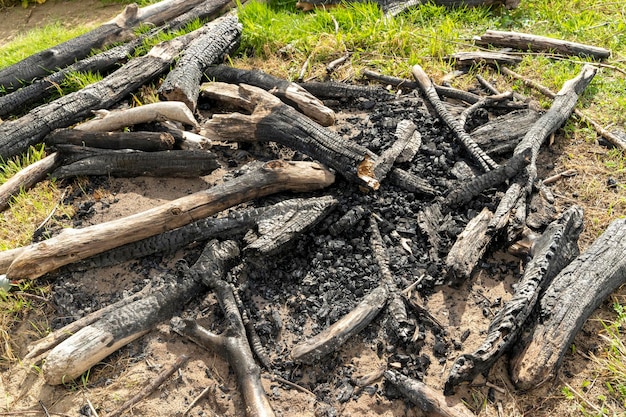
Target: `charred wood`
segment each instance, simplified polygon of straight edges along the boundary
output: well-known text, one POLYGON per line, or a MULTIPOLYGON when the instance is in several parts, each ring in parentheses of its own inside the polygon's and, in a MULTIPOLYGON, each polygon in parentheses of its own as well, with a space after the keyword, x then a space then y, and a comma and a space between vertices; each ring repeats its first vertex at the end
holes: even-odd
POLYGON ((374 162, 373 169, 375 177, 381 182, 391 170, 394 163, 412 159, 415 155, 421 145, 421 134, 416 130, 416 126, 409 120, 403 120, 398 123, 396 130, 396 140, 393 145, 382 153, 374 162))
POLYGON ((356 85, 333 81, 321 82, 310 81, 297 84, 316 97, 330 99, 361 98, 365 98, 384 101, 392 100, 395 96, 380 86, 356 85))
POLYGON ((623 255, 626 250, 626 219, 618 219, 611 223, 604 233, 583 253, 562 269, 540 296, 538 307, 538 319, 528 337, 523 336, 521 343, 522 349, 513 359, 511 364, 512 380, 517 387, 524 390, 533 388, 555 375, 577 333, 594 310, 614 291, 623 284, 626 276, 626 259, 623 255))
POLYGON ((114 150, 127 149, 148 152, 171 150, 174 148, 175 140, 171 134, 165 132, 161 133, 157 132, 97 132, 81 131, 73 129, 57 129, 46 136, 44 140, 47 145, 53 146, 60 145, 71 145, 114 150))
POLYGON ((393 168, 389 174, 389 180, 395 185, 409 192, 431 196, 435 196, 440 193, 433 187, 432 187, 428 181, 399 168, 393 168))
POLYGON ((470 132, 470 135, 476 143, 490 155, 499 155, 512 152, 532 126, 539 118, 540 114, 533 110, 526 109, 522 110, 517 110, 498 117, 477 128, 470 132))
POLYGON ((479 348, 472 353, 459 356, 455 361, 450 372, 445 385, 445 395, 451 395, 457 385, 465 381, 471 381, 480 373, 486 374, 498 358, 510 348, 522 332, 524 324, 530 316, 542 291, 549 286, 554 277, 578 255, 578 238, 583 228, 583 214, 580 208, 574 206, 569 209, 557 220, 550 224, 543 234, 535 241, 532 248, 533 256, 528 264, 512 298, 499 310, 490 324, 486 338, 479 348))

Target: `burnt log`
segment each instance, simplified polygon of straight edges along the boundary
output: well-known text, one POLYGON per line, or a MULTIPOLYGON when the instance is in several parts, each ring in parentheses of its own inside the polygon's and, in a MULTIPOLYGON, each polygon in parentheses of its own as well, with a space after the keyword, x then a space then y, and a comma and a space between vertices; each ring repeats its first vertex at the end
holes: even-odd
POLYGON ((600 60, 605 59, 610 57, 611 51, 603 48, 541 36, 516 32, 507 32, 491 30, 487 30, 483 35, 474 38, 474 42, 478 45, 514 48, 526 51, 556 53, 569 56, 573 55, 576 56, 589 57, 600 60))
POLYGON ((546 381, 556 374, 576 335, 587 319, 611 293, 624 284, 626 273, 626 259, 623 255, 626 251, 626 219, 619 219, 612 222, 603 234, 585 251, 562 270, 547 287, 539 298, 537 319, 529 335, 524 335, 519 344, 522 348, 513 358, 511 362, 512 381, 520 389, 529 390, 546 381))
POLYGON ((205 72, 205 76, 211 80, 232 84, 245 84, 257 87, 269 92, 279 98, 285 103, 293 107, 314 120, 322 126, 332 126, 335 122, 335 114, 333 110, 325 106, 319 99, 297 84, 289 81, 272 76, 260 70, 249 70, 239 69, 224 65, 221 65, 208 68, 205 72))
POLYGON ((149 210, 123 218, 80 229, 65 229, 58 235, 45 241, 30 245, 19 251, 7 271, 7 277, 11 279, 36 278, 59 267, 128 243, 132 242, 185 225, 197 219, 209 216, 239 203, 282 191, 308 191, 323 188, 334 182, 334 175, 316 163, 271 161, 246 174, 208 189, 172 201, 149 210))
POLYGON ((103 79, 80 90, 38 107, 19 119, 5 122, 0 125, 0 158, 5 160, 24 151, 30 146, 39 142, 54 129, 67 127, 88 117, 91 111, 102 108, 108 108, 147 82, 153 79, 168 69, 175 58, 194 38, 207 31, 213 32, 217 40, 235 29, 223 19, 218 19, 191 33, 160 44, 152 48, 147 55, 133 59, 118 70, 103 79))
POLYGON ((530 129, 533 124, 539 119, 541 113, 528 109, 517 110, 495 118, 471 131, 470 135, 475 142, 490 155, 498 155, 511 153, 530 129))
POLYGON ((127 304, 80 330, 53 348, 47 356, 41 371, 47 384, 56 385, 71 381, 118 349, 150 331, 156 324, 169 319, 183 305, 203 290, 204 285, 199 276, 208 270, 213 274, 226 274, 228 263, 240 254, 235 243, 229 241, 219 244, 215 242, 208 244, 198 260, 191 268, 179 264, 179 268, 174 275, 165 276, 165 283, 143 298, 127 304))
POLYGON ((57 147, 62 159, 62 165, 54 170, 51 175, 60 179, 81 176, 91 176, 104 175, 116 177, 135 177, 140 176, 192 178, 207 175, 220 167, 215 154, 209 151, 200 150, 194 151, 185 151, 181 150, 146 152, 127 149, 117 150, 111 150, 72 145, 58 145, 57 147))
POLYGON ((108 44, 125 40, 133 36, 133 29, 140 24, 153 24, 158 26, 167 21, 187 11, 196 5, 202 2, 202 0, 166 0, 143 8, 138 8, 136 4, 127 6, 124 11, 110 21, 87 33, 35 54, 19 62, 0 71, 0 85, 7 91, 18 88, 23 82, 30 83, 33 79, 40 78, 59 68, 67 66, 87 56, 94 49, 98 49, 108 44))
POLYGON ((460 355, 455 361, 445 383, 445 395, 451 395, 458 384, 465 381, 471 381, 480 373, 487 374, 492 366, 499 357, 510 349, 520 335, 538 300, 541 292, 550 285, 554 277, 578 255, 578 238, 583 228, 583 216, 582 209, 574 206, 569 209, 557 220, 550 224, 544 232, 534 243, 532 248, 533 256, 530 262, 526 265, 524 273, 512 297, 496 314, 489 326, 484 342, 472 353, 460 355))
POLYGON ((82 131, 74 129, 57 129, 46 136, 44 140, 46 144, 53 147, 59 145, 71 145, 114 150, 127 149, 148 152, 171 150, 174 148, 175 140, 173 136, 166 132, 98 132, 82 131))
POLYGON ((373 165, 374 176, 381 181, 387 176, 396 162, 405 162, 414 158, 421 145, 421 136, 416 127, 410 120, 403 120, 398 123, 396 130, 396 140, 393 145, 383 152, 376 160, 373 165))
POLYGON ((386 101, 394 99, 395 95, 391 93, 382 87, 378 86, 357 85, 333 81, 319 82, 311 81, 309 82, 301 82, 297 84, 306 90, 317 98, 324 99, 368 98, 374 100, 386 101))
POLYGON ((212 65, 216 64, 237 45, 243 27, 234 14, 231 18, 231 24, 238 30, 233 30, 229 36, 216 39, 210 34, 205 34, 192 41, 172 71, 169 72, 158 91, 160 97, 170 101, 182 101, 192 112, 196 110, 200 84, 204 72, 212 65))

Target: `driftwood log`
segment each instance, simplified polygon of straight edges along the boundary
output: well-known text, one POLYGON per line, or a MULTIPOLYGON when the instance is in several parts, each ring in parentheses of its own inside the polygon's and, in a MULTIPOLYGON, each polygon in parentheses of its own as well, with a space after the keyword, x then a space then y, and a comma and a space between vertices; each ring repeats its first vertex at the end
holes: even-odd
POLYGON ((624 283, 626 278, 626 259, 623 255, 626 251, 626 219, 618 219, 611 223, 604 233, 584 252, 563 269, 559 273, 541 296, 538 305, 538 319, 529 335, 523 335, 520 345, 524 347, 513 358, 511 364, 512 379, 517 388, 525 390, 532 389, 554 376, 566 353, 569 349, 577 333, 591 314, 607 297, 624 283))
POLYGON ((455 386, 464 381, 471 381, 480 373, 487 374, 491 367, 500 356, 508 350, 518 338, 537 303, 541 292, 550 285, 553 278, 578 255, 578 238, 582 230, 583 222, 583 214, 580 208, 574 206, 569 209, 557 220, 549 225, 545 231, 532 247, 533 259, 526 265, 523 277, 516 288, 514 295, 497 313, 490 324, 485 340, 473 353, 460 355, 455 361, 445 383, 445 392, 448 396, 453 393, 455 386))
POLYGON ((43 179, 59 165, 60 159, 58 153, 53 153, 21 170, 0 186, 0 211, 4 210, 8 207, 12 197, 20 192, 20 190, 27 190, 35 184, 43 179))
POLYGON ((9 279, 36 278, 59 267, 105 251, 109 249, 179 227, 200 218, 206 217, 241 202, 257 198, 281 191, 305 191, 323 188, 334 182, 334 175, 316 163, 296 162, 270 161, 259 168, 239 177, 203 191, 183 197, 149 210, 124 218, 80 229, 65 229, 61 234, 42 242, 31 245, 23 249, 9 267, 6 274, 9 279))

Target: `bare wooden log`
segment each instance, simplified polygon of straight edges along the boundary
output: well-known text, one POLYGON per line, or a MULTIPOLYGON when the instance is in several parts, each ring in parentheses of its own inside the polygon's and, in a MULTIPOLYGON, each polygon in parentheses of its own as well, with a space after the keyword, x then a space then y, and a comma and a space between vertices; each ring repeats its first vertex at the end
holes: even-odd
POLYGON ((35 184, 43 179, 59 165, 59 154, 53 153, 21 170, 0 186, 0 212, 8 207, 12 197, 20 192, 20 190, 27 190, 35 184))
POLYGON ((480 149, 463 128, 452 116, 445 107, 439 98, 433 84, 427 75, 419 65, 413 65, 412 72, 429 102, 433 105, 439 116, 453 132, 464 148, 475 162, 486 172, 498 166, 493 160, 480 149))
POLYGON ((485 252, 490 241, 491 237, 487 234, 488 226, 494 214, 489 209, 484 208, 479 214, 469 221, 465 228, 457 238, 454 244, 448 253, 445 263, 446 263, 447 276, 450 281, 450 285, 457 286, 470 277, 472 272, 485 252))
POLYGON ((498 155, 512 152, 532 126, 540 117, 540 113, 529 109, 517 110, 495 118, 470 132, 470 135, 476 143, 490 155, 498 155))
POLYGON ((35 278, 59 267, 85 258, 115 247, 182 226, 200 218, 206 217, 239 203, 281 191, 302 191, 324 188, 334 181, 334 175, 318 164, 303 162, 270 161, 258 169, 204 191, 180 198, 146 211, 124 218, 80 229, 66 229, 56 237, 29 246, 14 259, 7 272, 9 279, 35 278))
POLYGON ((185 355, 180 355, 171 366, 163 370, 154 378, 150 380, 146 386, 145 386, 137 393, 133 397, 126 401, 114 411, 106 415, 106 417, 120 417, 124 412, 132 407, 153 392, 171 376, 175 372, 184 366, 187 361, 188 361, 189 357, 185 355))
POLYGON ((259 70, 244 70, 224 65, 220 65, 209 68, 205 71, 205 75, 212 80, 234 84, 246 84, 261 88, 269 92, 314 120, 323 126, 330 126, 334 124, 336 119, 334 111, 326 106, 317 98, 299 85, 289 81, 272 76, 259 70))
POLYGON ((152 48, 147 55, 133 59, 118 70, 98 82, 92 84, 76 92, 68 94, 47 104, 38 107, 19 119, 5 122, 0 125, 0 158, 5 160, 14 155, 21 153, 30 146, 41 141, 48 133, 57 128, 67 127, 84 119, 92 110, 109 107, 144 84, 168 69, 175 58, 193 39, 206 31, 214 32, 216 39, 227 35, 233 28, 223 24, 221 19, 217 19, 190 33, 160 44, 152 48))
POLYGON ((242 27, 236 15, 232 15, 227 18, 232 26, 238 29, 232 31, 229 37, 223 37, 217 40, 209 34, 199 37, 192 42, 178 61, 173 70, 169 72, 158 91, 159 95, 166 100, 183 102, 193 113, 196 109, 199 92, 199 88, 204 71, 211 65, 219 63, 241 36, 242 27))
POLYGON ((238 86, 232 84, 214 83, 202 84, 200 93, 211 98, 225 100, 252 112, 250 116, 237 113, 226 115, 214 115, 204 126, 211 136, 228 140, 254 142, 274 141, 303 152, 313 158, 334 169, 348 179, 374 189, 379 188, 379 181, 375 178, 372 168, 376 155, 364 147, 350 141, 346 141, 337 134, 321 126, 296 111, 291 107, 283 103, 279 99, 260 88, 243 84, 238 86))
POLYGON ((87 33, 33 55, 19 62, 0 71, 0 85, 9 90, 18 88, 22 82, 30 83, 33 79, 42 77, 58 68, 72 64, 77 59, 81 59, 88 55, 93 49, 97 49, 111 43, 126 40, 133 35, 133 28, 141 24, 151 24, 158 25, 183 13, 203 1, 201 0, 167 0, 139 9, 135 4, 127 6, 120 14, 110 21, 87 33))
POLYGON ((511 364, 512 380, 517 387, 524 390, 532 389, 556 374, 577 333, 594 310, 613 292, 623 284, 626 276, 626 259, 623 255, 626 251, 626 219, 619 219, 612 222, 604 233, 583 253, 575 259, 556 276, 540 297, 538 315, 539 319, 528 336, 524 336, 520 344, 523 348, 513 358, 511 364))
POLYGON ((57 129, 46 136, 44 140, 46 144, 51 146, 60 145, 71 145, 107 149, 130 149, 147 152, 170 150, 174 148, 175 140, 171 134, 164 132, 97 132, 81 131, 73 129, 57 129))
POLYGON ((57 148, 63 159, 63 165, 53 171, 52 176, 58 178, 64 178, 81 176, 109 175, 115 177, 160 176, 173 177, 196 177, 207 175, 220 167, 215 154, 209 151, 202 150, 192 151, 184 151, 180 150, 172 151, 145 152, 126 149, 114 150, 84 147, 72 145, 58 145, 57 148))
POLYGON ((390 383, 408 399, 417 406, 429 416, 438 417, 474 417, 473 413, 465 407, 461 401, 445 396, 431 388, 422 382, 404 375, 394 370, 387 370, 384 374, 386 380, 390 383))
POLYGON ((153 29, 147 33, 131 41, 115 47, 110 48, 98 54, 83 59, 59 70, 15 91, 0 97, 0 117, 16 113, 25 106, 34 102, 41 101, 57 90, 57 86, 63 82, 69 74, 77 72, 97 72, 104 74, 116 66, 124 63, 134 54, 135 50, 147 40, 166 30, 176 31, 193 20, 212 18, 221 8, 226 6, 230 0, 205 0, 204 2, 175 18, 167 21, 164 25, 153 29))
POLYGON ((459 67, 467 67, 485 63, 489 65, 496 66, 507 64, 510 65, 515 65, 523 60, 520 56, 513 55, 500 52, 490 51, 470 51, 466 52, 457 52, 443 58, 459 67))
POLYGON ((534 243, 532 249, 533 257, 526 267, 522 278, 518 285, 512 298, 497 312, 490 325, 483 343, 472 353, 460 355, 455 361, 445 383, 445 395, 451 395, 457 385, 465 381, 471 381, 480 373, 486 374, 498 358, 509 349, 518 338, 537 303, 540 294, 551 282, 554 277, 578 255, 578 238, 583 228, 583 212, 579 207, 574 206, 569 209, 557 220, 550 224, 543 234, 534 243))
POLYGON ((516 32, 508 32, 492 30, 488 30, 482 35, 474 38, 474 42, 478 45, 486 46, 490 45, 498 47, 511 47, 526 51, 558 53, 564 55, 573 55, 586 57, 590 57, 600 60, 605 59, 610 57, 611 51, 603 48, 541 36, 516 32))

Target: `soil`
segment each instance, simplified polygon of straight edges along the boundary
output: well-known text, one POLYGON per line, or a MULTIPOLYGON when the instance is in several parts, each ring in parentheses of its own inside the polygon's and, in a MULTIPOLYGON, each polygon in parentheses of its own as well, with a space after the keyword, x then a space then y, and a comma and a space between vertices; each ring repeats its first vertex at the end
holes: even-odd
MULTIPOLYGON (((380 378, 364 388, 356 388, 356 379, 391 366, 440 390, 455 356, 479 346, 495 309, 510 298, 526 259, 503 250, 489 254, 471 280, 455 289, 442 284, 441 264, 428 255, 426 239, 415 229, 414 217, 427 201, 390 185, 368 194, 341 179, 324 193, 335 195, 341 202, 332 214, 289 246, 290 257, 279 255, 262 259, 246 258, 227 278, 235 285, 273 363, 273 370, 263 372, 263 386, 276 413, 283 416, 418 416, 425 415, 380 378), (288 358, 291 348, 349 312, 359 300, 379 283, 378 267, 370 254, 367 214, 346 229, 329 231, 341 218, 358 204, 379 216, 391 269, 400 289, 420 281, 410 296, 425 307, 445 329, 419 324, 414 342, 405 340, 392 332, 387 311, 335 353, 311 365, 296 364, 288 358), (297 384, 301 390, 277 381, 272 374, 297 384)), ((194 398, 209 390, 188 415, 201 416, 243 416, 245 411, 229 364, 216 352, 205 350, 175 334, 165 322, 154 330, 115 353, 77 380, 57 387, 46 385, 39 373, 18 363, 0 367, 1 409, 11 412, 47 409, 51 415, 92 416, 90 404, 103 416, 114 410, 183 354, 190 358, 178 373, 125 415, 148 416, 182 415, 194 398)), ((276 146, 241 146, 237 151, 217 146, 225 167, 209 176, 190 180, 140 177, 135 179, 93 178, 65 198, 76 210, 72 227, 83 227, 135 213, 206 188, 222 180, 223 172, 240 169, 247 161, 281 156, 304 157, 276 146)), ((424 140, 419 155, 407 169, 428 179, 441 192, 456 180, 450 169, 464 158, 440 123, 431 117, 418 97, 408 96, 390 103, 374 103, 366 100, 331 102, 341 116, 335 130, 378 153, 390 144, 398 121, 407 117, 415 122, 424 140)), ((578 415, 574 404, 563 400, 559 391, 564 382, 579 387, 582 380, 594 380, 594 367, 587 354, 598 351, 601 323, 590 319, 575 341, 576 353, 568 354, 557 379, 529 393, 516 392, 509 379, 506 358, 501 358, 487 377, 478 377, 473 386, 461 386, 450 402, 462 402, 482 416, 522 416, 578 415)), ((118 300, 172 270, 178 260, 193 264, 200 251, 200 245, 169 255, 160 255, 80 272, 62 270, 41 279, 51 286, 51 298, 41 309, 47 312, 47 325, 52 330, 118 300)), ((2 39, 12 38, 26 27, 62 17, 63 22, 84 21, 84 6, 93 22, 107 20, 117 14, 122 7, 81 0, 79 11, 74 2, 52 1, 26 9, 9 9, 2 20, 14 23, 0 27, 2 39)), ((213 294, 200 294, 178 314, 197 320, 211 331, 220 332, 223 316, 213 294)), ((496 204, 484 195, 448 220, 446 236, 451 239, 482 207, 496 204)), ((26 319, 14 332, 20 357, 26 353, 26 345, 41 336, 32 329, 32 320, 26 319)), ((293 196, 280 196, 250 203, 260 206, 293 196)), ((596 318, 608 314, 608 307, 596 313, 596 318)), ((409 310, 409 316, 417 322, 417 313, 409 310)), ((241 244, 245 243, 243 236, 234 236, 241 244)))

